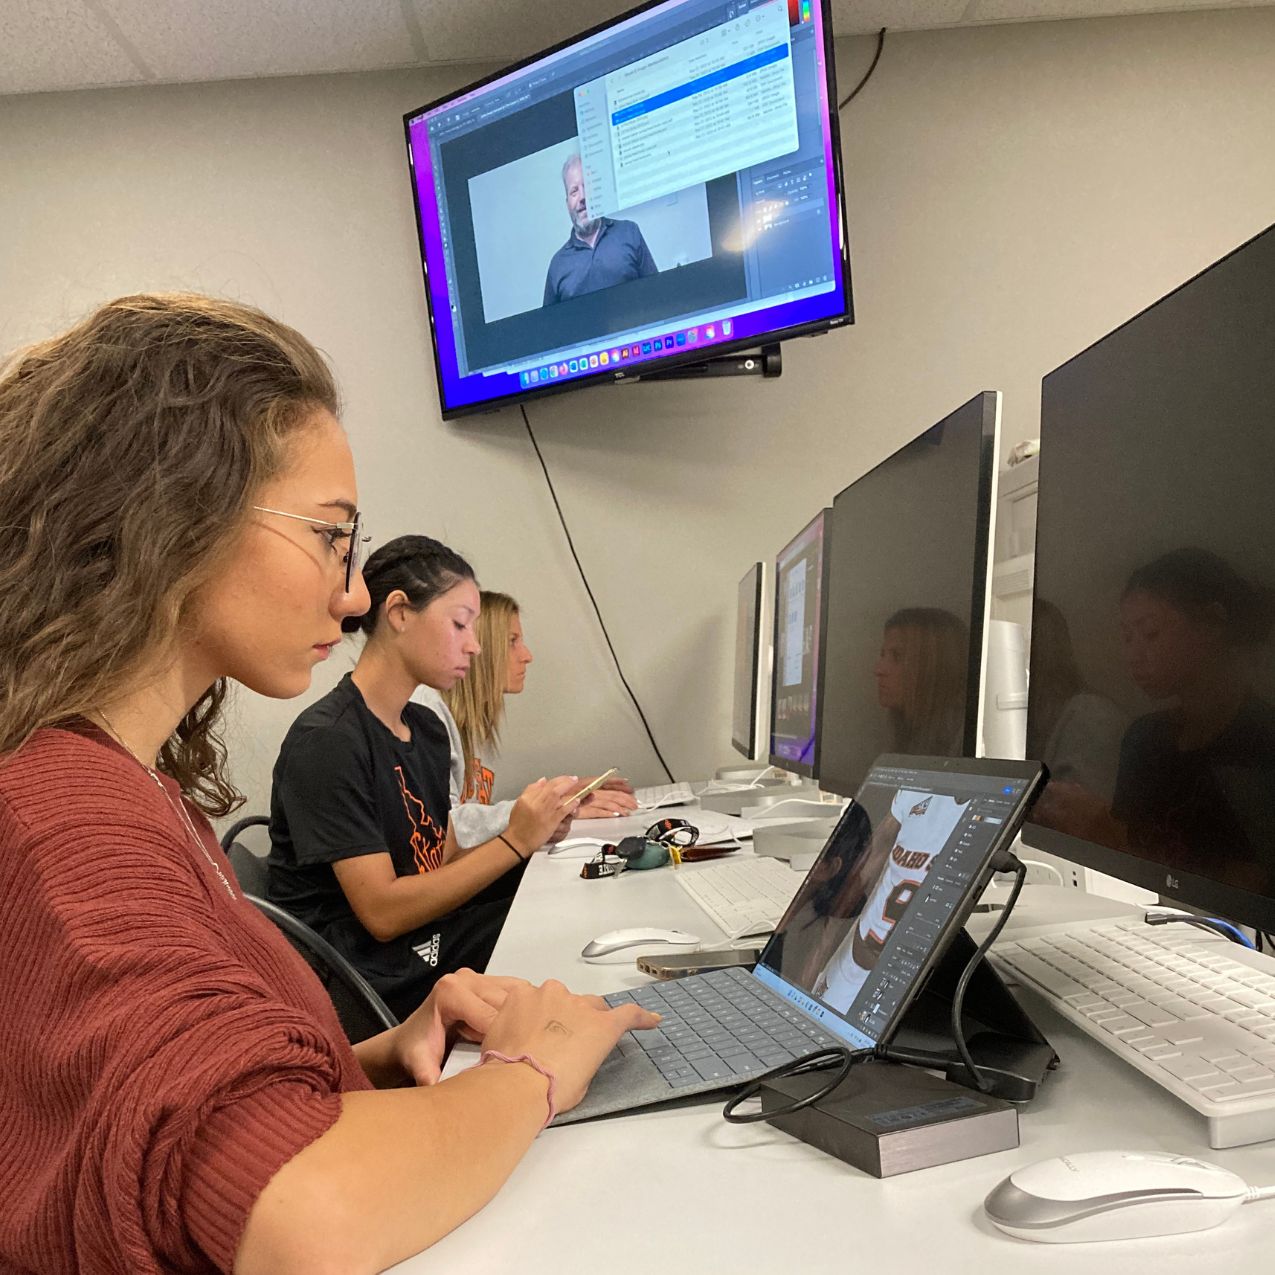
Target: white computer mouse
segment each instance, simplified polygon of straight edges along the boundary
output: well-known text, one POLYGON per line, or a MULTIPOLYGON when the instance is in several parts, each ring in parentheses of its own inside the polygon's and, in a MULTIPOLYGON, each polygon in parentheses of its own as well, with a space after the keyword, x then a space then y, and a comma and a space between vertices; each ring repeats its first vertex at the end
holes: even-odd
POLYGON ((1247 1201, 1248 1183, 1226 1169, 1186 1156, 1143 1152, 1099 1151, 1052 1158, 1017 1169, 988 1194, 984 1206, 988 1218, 1001 1229, 1021 1239, 1061 1243, 1141 1238, 1202 1230, 1217 1226, 1247 1201))
POLYGON ((649 927, 635 927, 608 932, 594 938, 582 949, 581 956, 587 960, 605 960, 613 956, 617 959, 633 959, 630 950, 636 947, 660 950, 680 948, 697 948, 702 944, 699 937, 680 930, 649 927))
POLYGON ((567 838, 549 847, 547 851, 548 855, 555 856, 578 854, 596 855, 600 848, 607 843, 607 839, 600 837, 579 836, 567 838))

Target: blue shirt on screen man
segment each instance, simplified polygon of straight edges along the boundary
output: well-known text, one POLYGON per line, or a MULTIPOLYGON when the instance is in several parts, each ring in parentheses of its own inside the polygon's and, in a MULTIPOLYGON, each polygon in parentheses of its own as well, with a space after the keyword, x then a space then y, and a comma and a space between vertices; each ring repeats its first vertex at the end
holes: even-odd
POLYGON ((580 237, 575 226, 566 242, 552 257, 547 271, 543 305, 548 305, 657 273, 658 269, 638 225, 630 220, 614 220, 603 217, 592 245, 580 237))
POLYGON ((567 157, 561 170, 567 212, 572 224, 572 231, 566 243, 551 258, 546 278, 543 305, 548 305, 657 273, 657 267, 636 222, 589 216, 582 160, 578 151, 573 151, 567 157))

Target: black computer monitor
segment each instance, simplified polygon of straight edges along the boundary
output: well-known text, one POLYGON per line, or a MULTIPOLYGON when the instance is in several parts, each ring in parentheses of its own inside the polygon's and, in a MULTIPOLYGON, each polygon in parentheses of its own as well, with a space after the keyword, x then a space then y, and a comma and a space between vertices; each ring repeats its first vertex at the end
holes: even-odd
POLYGON ((811 778, 819 778, 819 725, 821 714, 821 678, 825 636, 829 557, 825 532, 830 510, 822 510, 780 551, 775 563, 774 629, 769 763, 811 778))
POLYGON ((766 580, 765 564, 758 562, 740 579, 737 592, 737 617, 731 745, 746 757, 754 759, 762 754, 765 711, 769 703, 769 662, 768 635, 763 628, 766 580))
POLYGON ((984 680, 1000 395, 987 390, 970 400, 839 493, 832 508, 828 625, 822 701, 820 785, 829 791, 853 797, 879 753, 971 757, 976 756, 984 680))
POLYGON ((1275 928, 1275 673, 1271 644, 1275 597, 1275 227, 1270 228, 1051 373, 1044 381, 1027 753, 1048 763, 1053 778, 1023 835, 1028 844, 1200 908, 1266 929, 1275 928))

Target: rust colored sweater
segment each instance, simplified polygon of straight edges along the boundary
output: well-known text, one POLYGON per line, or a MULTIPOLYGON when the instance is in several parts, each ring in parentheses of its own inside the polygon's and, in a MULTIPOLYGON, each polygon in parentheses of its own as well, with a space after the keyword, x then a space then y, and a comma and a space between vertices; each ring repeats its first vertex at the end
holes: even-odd
MULTIPOLYGON (((197 1272, 230 1270, 248 1211, 277 1169, 328 1129, 339 1115, 341 1091, 370 1088, 319 981, 276 929, 236 892, 232 898, 163 791, 124 750, 85 722, 81 732, 49 728, 0 764, 0 1272, 197 1272)), ((188 805, 195 828, 232 887, 235 879, 206 819, 188 805)), ((178 785, 163 780, 174 802, 178 785)))

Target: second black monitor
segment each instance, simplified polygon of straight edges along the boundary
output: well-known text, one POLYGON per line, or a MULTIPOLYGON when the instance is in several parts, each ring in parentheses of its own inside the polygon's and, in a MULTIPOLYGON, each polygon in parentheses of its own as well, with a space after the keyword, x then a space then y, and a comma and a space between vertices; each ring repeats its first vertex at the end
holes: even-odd
POLYGON ((782 549, 775 562, 775 597, 770 764, 816 779, 819 773, 821 686, 829 563, 827 531, 831 510, 822 510, 782 549))
POLYGON ((740 581, 737 592, 736 644, 732 722, 732 747, 749 759, 759 757, 765 749, 765 709, 769 703, 769 647, 764 629, 766 574, 765 564, 757 562, 740 581))
POLYGON ((879 753, 969 757, 977 754, 989 602, 989 562, 999 424, 1000 394, 981 392, 837 495, 829 522, 829 575, 819 748, 819 781, 824 790, 853 797, 879 753))

